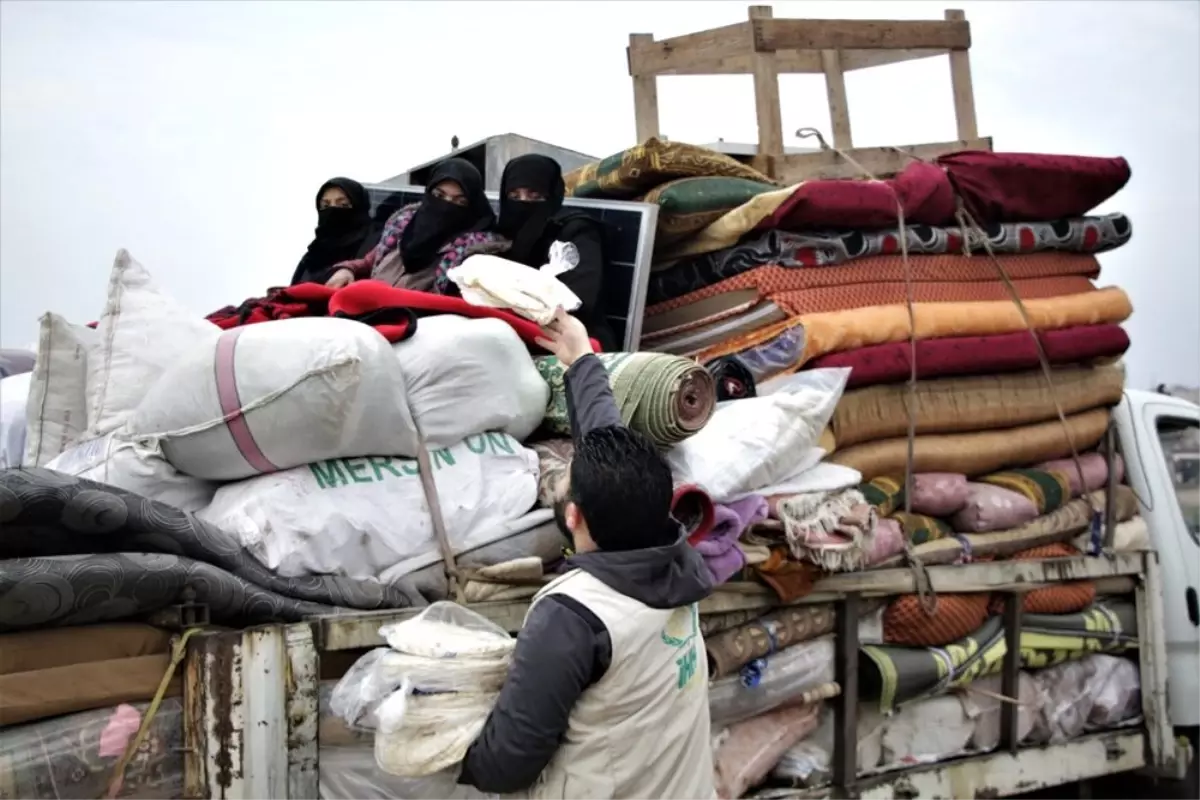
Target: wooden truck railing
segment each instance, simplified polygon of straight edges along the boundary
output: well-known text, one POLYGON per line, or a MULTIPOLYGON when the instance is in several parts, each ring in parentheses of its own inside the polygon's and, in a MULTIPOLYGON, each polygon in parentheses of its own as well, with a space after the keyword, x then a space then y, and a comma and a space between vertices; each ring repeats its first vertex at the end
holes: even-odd
POLYGON ((876 176, 895 174, 910 160, 897 149, 925 159, 960 150, 992 150, 991 139, 978 134, 969 57, 970 27, 962 10, 946 10, 942 21, 891 21, 814 19, 774 19, 771 6, 750 6, 748 21, 657 41, 652 34, 631 34, 627 51, 629 71, 633 82, 636 133, 639 143, 660 135, 657 83, 658 76, 744 74, 754 77, 758 132, 758 154, 750 162, 756 169, 786 184, 817 178, 857 178, 862 173, 832 149, 813 153, 785 154, 780 101, 779 74, 824 74, 834 149, 844 150, 876 176), (900 148, 854 148, 844 76, 846 72, 938 56, 949 58, 958 140, 908 145, 900 148))

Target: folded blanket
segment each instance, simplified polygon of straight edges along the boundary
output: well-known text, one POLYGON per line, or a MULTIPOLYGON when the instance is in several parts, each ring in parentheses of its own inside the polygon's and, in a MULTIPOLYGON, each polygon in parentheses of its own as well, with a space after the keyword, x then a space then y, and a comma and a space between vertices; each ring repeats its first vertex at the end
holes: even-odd
MULTIPOLYGON (((676 262, 656 265, 648 283, 647 304, 651 306, 725 281, 759 267, 772 266, 798 270, 838 265, 878 256, 895 257, 900 251, 900 229, 868 230, 848 230, 801 232, 770 230, 750 236, 732 247, 676 262)), ((974 234, 966 237, 958 226, 905 225, 909 256, 969 253, 984 253, 984 241, 996 254, 1013 255, 1049 251, 1080 253, 1099 253, 1119 247, 1129 240, 1132 229, 1128 218, 1120 213, 1094 217, 1084 217, 1048 222, 984 223, 985 240, 974 234)))
POLYGON ((1052 390, 1040 370, 999 375, 918 380, 914 394, 905 383, 857 389, 844 393, 836 408, 830 424, 841 447, 907 435, 910 404, 914 409, 917 434, 973 432, 1055 420, 1060 407, 1065 415, 1117 404, 1123 395, 1125 379, 1124 370, 1120 366, 1086 367, 1058 367, 1052 371, 1052 390))
MULTIPOLYGON (((981 336, 958 336, 918 340, 916 344, 917 378, 926 379, 1039 370, 1040 360, 1034 337, 1026 330, 1016 332, 981 336)), ((846 389, 909 381, 911 373, 912 346, 909 341, 895 341, 822 355, 808 362, 806 368, 849 367, 853 370, 846 389)), ((1121 356, 1130 346, 1129 336, 1118 324, 1101 324, 1038 331, 1036 335, 1051 365, 1082 364, 1121 356)))
MULTIPOLYGON (((761 266, 677 297, 650 305, 646 311, 647 316, 653 316, 716 296, 744 289, 755 289, 761 297, 772 297, 783 293, 835 288, 857 288, 860 297, 868 297, 871 289, 882 289, 884 283, 903 286, 907 276, 915 286, 979 284, 1004 288, 998 272, 989 259, 952 253, 948 254, 910 256, 906 270, 904 260, 893 254, 863 258, 850 264, 828 269, 799 269, 773 265, 761 266)), ((1073 253, 1045 252, 999 257, 1005 272, 1012 280, 1022 282, 1056 277, 1097 278, 1101 270, 1095 255, 1073 253)), ((877 302, 863 302, 858 305, 882 304, 877 302)))
POLYGON ((235 617, 241 612, 261 622, 271 621, 275 612, 288 619, 334 611, 333 606, 370 610, 407 607, 411 601, 401 590, 375 582, 333 577, 284 578, 264 567, 229 534, 177 508, 107 485, 42 469, 18 470, 0 470, 0 494, 5 522, 0 532, 0 558, 9 559, 0 570, 0 630, 119 619, 181 602, 180 592, 186 584, 203 596, 196 599, 235 617), (50 591, 49 573, 57 575, 74 592, 50 591))
POLYGON ((675 179, 691 177, 731 177, 770 184, 769 178, 729 156, 699 146, 650 138, 645 142, 603 159, 573 170, 563 176, 568 197, 629 200, 642 195, 660 185, 675 179))
MULTIPOLYGON (((713 376, 701 366, 688 359, 657 353, 598 354, 608 372, 613 394, 625 424, 646 435, 658 444, 668 446, 682 441, 703 428, 712 415, 717 402, 713 376)), ((546 428, 555 433, 567 435, 570 431, 564 382, 565 369, 556 357, 548 356, 534 359, 539 372, 551 388, 551 398, 544 422, 546 428)))
POLYGON ((899 524, 906 540, 914 546, 927 543, 953 535, 954 531, 952 527, 944 521, 937 518, 910 512, 896 511, 888 517, 899 524))
MULTIPOLYGON (((1066 473, 1069 481, 1072 497, 1107 487, 1108 478, 1108 467, 1106 455, 1100 452, 1080 453, 1078 464, 1071 458, 1058 459, 1041 464, 1036 469, 1066 473)), ((1124 465, 1120 454, 1114 454, 1114 463, 1115 483, 1121 483, 1124 477, 1124 465)))
POLYGON ((759 495, 751 495, 736 501, 715 505, 715 520, 710 532, 694 541, 693 547, 703 558, 715 585, 726 582, 745 565, 745 559, 737 545, 738 538, 749 526, 767 517, 767 501, 759 495))
MULTIPOLYGON (((767 326, 706 349, 698 356, 702 363, 724 355, 737 354, 745 361, 750 350, 759 346, 771 347, 778 341, 786 341, 785 354, 777 354, 774 359, 790 365, 779 370, 798 367, 821 355, 890 342, 904 342, 910 339, 909 308, 900 304, 808 315, 767 326)), ((915 303, 916 340, 954 336, 984 336, 1029 330, 1025 318, 1011 300, 973 303, 915 303)), ((1029 300, 1023 304, 1034 329, 1042 330, 1121 322, 1131 315, 1132 307, 1127 295, 1119 288, 1109 287, 1077 295, 1029 300)), ((756 381, 770 376, 755 373, 756 381)))
POLYGON ((838 492, 798 495, 786 498, 779 503, 778 512, 784 526, 788 543, 792 553, 798 560, 807 561, 831 572, 856 570, 864 567, 867 553, 871 550, 877 516, 875 509, 866 503, 862 494, 854 490, 843 490, 838 492))
MULTIPOLYGON (((1108 409, 1095 409, 1067 416, 1066 431, 1057 419, 1030 425, 991 431, 948 434, 926 434, 915 437, 913 469, 917 472, 952 472, 971 476, 984 474, 1009 467, 1035 463, 1069 455, 1071 451, 1067 431, 1077 451, 1091 449, 1098 444, 1108 427, 1109 413, 1108 409)), ((881 475, 895 475, 905 472, 908 449, 906 438, 892 438, 841 448, 827 460, 858 470, 867 481, 881 475)))

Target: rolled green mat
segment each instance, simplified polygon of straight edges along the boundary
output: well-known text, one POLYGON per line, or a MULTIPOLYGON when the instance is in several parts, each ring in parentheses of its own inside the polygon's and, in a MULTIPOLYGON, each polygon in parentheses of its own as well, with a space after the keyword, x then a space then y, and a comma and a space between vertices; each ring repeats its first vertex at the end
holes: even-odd
MULTIPOLYGON (((711 374, 700 365, 686 358, 667 354, 638 352, 597 354, 609 374, 610 385, 623 420, 629 427, 642 433, 661 446, 669 446, 682 441, 699 431, 711 418, 716 402, 715 385, 711 374)), ((564 368, 555 356, 535 357, 537 369, 552 391, 543 425, 552 432, 569 435, 570 429, 564 385, 564 368)))

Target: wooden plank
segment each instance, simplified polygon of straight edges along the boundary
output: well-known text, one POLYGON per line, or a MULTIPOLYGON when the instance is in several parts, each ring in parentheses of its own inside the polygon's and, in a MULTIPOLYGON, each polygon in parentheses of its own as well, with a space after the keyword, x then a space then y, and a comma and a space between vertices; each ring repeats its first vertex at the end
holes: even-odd
MULTIPOLYGON (((927 569, 935 591, 954 593, 986 591, 1029 591, 1051 583, 1074 580, 1097 580, 1116 576, 1139 575, 1143 569, 1142 553, 1123 553, 1104 558, 1078 557, 1040 561, 998 562, 932 566, 927 569)), ((792 605, 834 602, 855 591, 867 598, 916 592, 911 570, 901 568, 831 575, 816 581, 813 592, 792 605)), ((379 632, 380 626, 410 618, 423 609, 415 608, 318 617, 321 650, 340 650, 370 648, 384 644, 379 632)), ((715 593, 700 603, 700 612, 705 615, 747 609, 765 610, 782 605, 767 589, 751 585, 734 584, 715 593)), ((471 604, 471 608, 511 632, 520 629, 529 604, 528 600, 471 604)))
POLYGON ((751 23, 753 48, 757 52, 773 52, 781 50, 914 49, 937 48, 941 49, 964 50, 970 47, 970 26, 965 20, 941 21, 849 20, 817 19, 807 20, 758 18, 751 23))
MULTIPOLYGON (((949 55, 952 85, 958 138, 963 140, 977 138, 978 128, 975 109, 969 54, 965 49, 952 49, 949 55)), ((962 10, 946 10, 944 14, 948 24, 963 25, 969 47, 969 25, 962 10)))
MULTIPOLYGON (((859 796, 865 800, 952 800, 956 798, 984 798, 1007 797, 1093 778, 1135 770, 1145 764, 1144 750, 1146 737, 1140 730, 1134 729, 1087 735, 1062 744, 1022 749, 1017 756, 1004 752, 983 756, 963 758, 947 763, 922 766, 865 779, 859 783, 859 796)), ((835 787, 822 787, 813 790, 795 789, 765 790, 757 797, 775 800, 834 797, 835 787)))
POLYGON ((822 65, 825 79, 828 105, 834 146, 847 151, 853 147, 848 101, 840 51, 834 50, 825 50, 821 52, 822 65))
MULTIPOLYGON (((773 176, 787 185, 807 180, 863 177, 860 171, 832 150, 819 152, 784 155, 777 165, 778 174, 773 176)), ((892 147, 858 148, 849 153, 852 157, 879 178, 893 175, 903 170, 912 160, 892 147)), ((899 148, 910 152, 922 159, 931 160, 941 155, 962 150, 992 150, 992 142, 990 136, 977 139, 925 144, 909 145, 899 148)))
POLYGON ((899 63, 946 55, 952 51, 945 49, 931 48, 920 48, 916 49, 888 50, 841 50, 842 66, 844 71, 850 71, 899 63))
POLYGON ((750 45, 750 31, 748 23, 743 22, 704 31, 656 41, 649 34, 640 34, 636 46, 632 40, 628 51, 629 69, 631 76, 638 77, 666 74, 701 74, 720 65, 724 59, 748 56, 752 51, 750 45))
MULTIPOLYGON (((633 87, 636 139, 637 143, 643 143, 651 138, 659 136, 659 117, 657 87, 657 79, 655 75, 643 75, 633 72, 631 59, 631 71, 633 87)), ((629 47, 630 59, 634 51, 644 45, 653 43, 653 37, 649 34, 631 34, 629 47)))
MULTIPOLYGON (((784 152, 781 109, 779 90, 779 78, 775 53, 759 53, 753 56, 753 73, 758 131, 758 154, 781 156, 784 152)), ((771 19, 772 11, 769 6, 750 6, 749 17, 752 24, 771 19)))

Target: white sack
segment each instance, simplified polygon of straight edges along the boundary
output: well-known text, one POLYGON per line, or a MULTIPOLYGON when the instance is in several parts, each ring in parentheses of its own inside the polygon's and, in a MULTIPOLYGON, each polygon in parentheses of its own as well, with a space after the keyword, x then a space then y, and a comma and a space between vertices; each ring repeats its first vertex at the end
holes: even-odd
POLYGON ((25 415, 27 431, 23 463, 25 467, 41 467, 84 436, 88 426, 87 380, 89 355, 99 347, 99 334, 86 326, 72 324, 56 314, 48 313, 41 316, 36 361, 29 388, 25 415))
MULTIPOLYGON (((127 420, 154 382, 186 353, 201 345, 214 343, 222 331, 217 326, 197 316, 160 290, 147 271, 123 249, 117 253, 109 283, 106 306, 97 326, 98 346, 87 360, 88 438, 94 438, 115 431, 127 420)), ((186 386, 175 391, 187 392, 186 386)))
POLYGON ((414 336, 392 346, 403 368, 411 411, 430 447, 449 447, 470 436, 489 431, 500 431, 523 441, 541 424, 549 399, 549 386, 540 376, 525 345, 509 324, 497 319, 471 319, 455 315, 441 315, 420 319, 414 336))
POLYGON ((234 480, 333 458, 350 458, 368 455, 415 455, 418 441, 406 402, 404 374, 388 342, 374 329, 359 322, 337 318, 297 318, 260 323, 226 331, 215 340, 193 347, 150 388, 128 424, 131 436, 159 439, 165 456, 178 470, 195 477, 217 480, 234 480))
POLYGON ((795 475, 818 440, 836 407, 850 373, 849 368, 807 370, 788 377, 789 381, 769 396, 734 400, 718 404, 712 418, 702 430, 668 451, 667 458, 677 483, 695 484, 706 490, 714 501, 720 503, 777 484, 795 475))
POLYGON ((217 489, 215 483, 187 476, 179 472, 154 447, 123 439, 118 432, 68 448, 48 463, 46 468, 117 487, 186 511, 198 511, 210 503, 217 489))
MULTIPOLYGON (((233 534, 267 567, 286 577, 331 574, 361 579, 378 578, 389 582, 441 559, 415 460, 373 456, 324 461, 223 486, 199 517, 233 534)), ((447 530, 454 552, 472 549, 512 534, 506 524, 524 515, 537 501, 538 456, 507 435, 490 433, 471 437, 451 448, 435 451, 430 458, 447 530)))
POLYGON ((548 263, 537 269, 494 255, 480 254, 467 257, 462 264, 447 271, 447 277, 458 286, 462 297, 467 303, 477 306, 507 309, 543 325, 551 322, 559 306, 568 312, 580 308, 581 300, 557 276, 577 266, 579 257, 574 244, 555 241, 549 248, 548 263))
POLYGON ((24 455, 27 430, 26 408, 32 377, 30 372, 0 379, 0 468, 21 468, 24 455))

